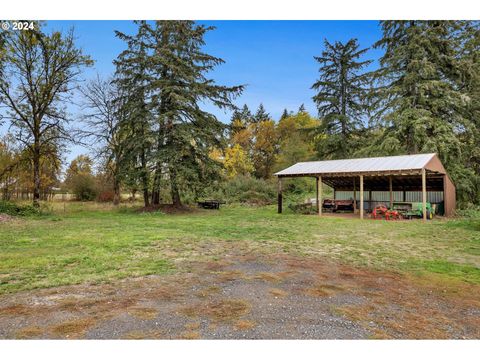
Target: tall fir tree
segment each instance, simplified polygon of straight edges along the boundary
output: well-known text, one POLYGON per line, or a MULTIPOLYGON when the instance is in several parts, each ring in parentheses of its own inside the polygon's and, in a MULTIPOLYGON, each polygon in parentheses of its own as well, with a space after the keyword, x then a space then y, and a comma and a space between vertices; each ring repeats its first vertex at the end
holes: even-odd
POLYGON ((270 115, 265 109, 262 103, 261 102, 255 114, 252 119, 254 123, 261 123, 259 122, 270 120, 270 115))
POLYGON ((281 116, 280 120, 283 120, 289 117, 290 115, 287 109, 285 108, 283 111, 283 112, 281 116))
POLYGON ((342 158, 351 156, 357 147, 356 140, 357 135, 364 125, 364 120, 369 108, 367 102, 371 75, 365 70, 372 60, 360 60, 368 49, 359 49, 359 45, 356 39, 352 39, 345 43, 337 42, 333 44, 325 40, 324 44, 325 48, 321 56, 314 58, 320 65, 320 79, 311 86, 318 93, 312 98, 317 106, 321 124, 315 131, 320 135, 322 140, 318 142, 318 150, 320 158, 342 158))
MULTIPOLYGON (((212 180, 217 172, 219 164, 209 157, 210 149, 219 145, 225 126, 213 115, 203 110, 200 105, 204 102, 209 102, 220 108, 234 109, 232 100, 243 91, 243 86, 225 86, 217 84, 206 75, 224 61, 203 51, 205 34, 214 28, 196 24, 192 21, 157 21, 153 24, 141 21, 140 26, 146 34, 146 45, 151 54, 148 59, 148 70, 152 77, 148 88, 152 98, 151 106, 156 122, 157 145, 154 153, 155 171, 155 179, 165 174, 169 184, 172 203, 176 206, 181 205, 180 187, 188 182, 188 188, 195 189, 195 184, 205 183, 212 180)), ((154 191, 158 190, 159 185, 154 181, 154 191)))
POLYGON ((461 58, 462 40, 464 34, 463 23, 458 21, 410 21, 382 21, 383 38, 375 44, 375 48, 382 48, 385 52, 380 61, 381 68, 376 73, 379 85, 375 92, 377 96, 377 110, 376 118, 385 129, 377 144, 383 152, 412 154, 416 153, 437 152, 457 184, 457 189, 461 194, 467 185, 462 179, 468 178, 463 160, 468 149, 462 141, 460 135, 470 134, 474 127, 472 120, 465 112, 472 102, 467 88, 460 84, 466 73, 462 66, 461 58))
POLYGON ((123 140, 122 145, 125 149, 125 156, 119 167, 123 177, 130 183, 139 183, 142 190, 145 208, 150 205, 150 168, 149 164, 151 157, 153 142, 153 121, 150 109, 149 85, 152 81, 149 70, 149 58, 146 34, 141 22, 136 22, 138 26, 137 32, 134 36, 117 31, 115 32, 117 37, 127 43, 127 49, 122 52, 114 62, 116 67, 115 80, 121 95, 117 100, 120 104, 118 108, 120 112, 119 116, 122 120, 119 125, 119 131, 123 140))

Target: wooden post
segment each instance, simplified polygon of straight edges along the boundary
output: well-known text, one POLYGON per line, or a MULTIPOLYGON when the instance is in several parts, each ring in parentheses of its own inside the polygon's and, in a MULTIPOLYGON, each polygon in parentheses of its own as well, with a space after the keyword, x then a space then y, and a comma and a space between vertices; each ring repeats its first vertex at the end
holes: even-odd
POLYGON ((318 200, 317 200, 319 205, 318 208, 318 215, 321 216, 322 216, 322 206, 323 202, 322 197, 322 178, 320 175, 317 179, 317 194, 318 200))
POLYGON ((319 199, 319 177, 316 177, 316 194, 317 212, 319 216, 321 212, 321 205, 319 199))
POLYGON ((368 210, 372 211, 373 210, 372 197, 372 192, 373 191, 369 190, 368 201, 368 210))
POLYGON ((364 215, 364 188, 363 179, 363 175, 360 175, 360 219, 363 219, 364 215))
POLYGON ((356 197, 356 184, 355 177, 353 177, 353 194, 354 202, 353 206, 354 210, 354 214, 358 213, 357 212, 356 197))
POLYGON ((427 199, 426 182, 426 170, 424 167, 422 170, 422 206, 423 220, 425 223, 427 219, 426 206, 427 199))
POLYGON ((393 209, 393 191, 392 176, 389 176, 389 184, 390 200, 390 209, 393 209))
POLYGON ((278 200, 277 198, 278 206, 278 213, 281 214, 282 212, 282 180, 279 176, 278 181, 278 200))

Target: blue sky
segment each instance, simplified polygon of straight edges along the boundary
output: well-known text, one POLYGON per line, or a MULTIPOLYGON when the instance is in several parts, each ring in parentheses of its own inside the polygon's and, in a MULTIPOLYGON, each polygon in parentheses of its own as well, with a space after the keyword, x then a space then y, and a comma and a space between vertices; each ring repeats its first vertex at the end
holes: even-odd
MULTIPOLYGON (((205 51, 227 61, 210 74, 220 84, 230 85, 247 84, 244 94, 235 101, 241 107, 245 102, 253 112, 261 102, 274 119, 278 120, 284 108, 296 111, 303 102, 310 113, 317 114, 311 98, 314 94, 310 87, 318 77, 318 65, 312 56, 321 55, 325 38, 331 41, 347 41, 351 38, 357 38, 362 48, 369 47, 381 37, 381 32, 377 21, 199 21, 203 24, 216 26, 216 30, 207 33, 205 51)), ((97 73, 106 77, 114 72, 112 61, 124 48, 124 43, 114 36, 114 30, 130 33, 135 32, 135 25, 130 21, 47 21, 47 30, 56 29, 68 29, 74 26, 78 45, 96 61, 94 67, 87 70, 83 76, 86 81, 97 73)), ((231 114, 207 106, 208 110, 215 114, 221 121, 228 122, 231 114)), ((78 146, 69 146, 70 152, 67 156, 68 161, 87 150, 78 146)), ((370 49, 366 57, 375 60, 381 56, 381 50, 370 49)), ((376 68, 376 61, 371 66, 376 68)))

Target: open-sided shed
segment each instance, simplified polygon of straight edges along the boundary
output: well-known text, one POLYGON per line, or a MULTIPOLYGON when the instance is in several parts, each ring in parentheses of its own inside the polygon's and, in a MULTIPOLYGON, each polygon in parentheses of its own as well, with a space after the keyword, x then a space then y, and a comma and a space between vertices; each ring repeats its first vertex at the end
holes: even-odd
POLYGON ((339 160, 300 162, 275 174, 278 178, 278 212, 282 213, 282 179, 294 177, 315 177, 317 182, 317 204, 318 214, 322 215, 322 188, 320 184, 324 183, 333 188, 335 199, 349 198, 354 199, 355 208, 359 199, 359 212, 360 218, 364 218, 364 211, 372 208, 376 203, 381 202, 392 205, 396 201, 414 201, 423 203, 423 216, 426 221, 426 202, 443 204, 444 216, 450 216, 454 212, 456 200, 455 187, 438 157, 434 152, 430 154, 423 154, 339 160))

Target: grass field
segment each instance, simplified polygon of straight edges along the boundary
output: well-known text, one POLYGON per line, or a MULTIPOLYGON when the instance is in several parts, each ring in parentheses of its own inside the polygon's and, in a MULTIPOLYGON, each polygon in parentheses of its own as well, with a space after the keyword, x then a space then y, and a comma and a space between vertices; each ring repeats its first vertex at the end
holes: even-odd
POLYGON ((475 219, 435 220, 424 224, 420 221, 389 222, 385 221, 370 221, 289 214, 277 215, 274 207, 225 207, 218 211, 200 211, 186 214, 138 213, 132 208, 122 207, 115 209, 107 205, 70 202, 65 209, 59 203, 50 215, 22 218, 0 224, 0 293, 10 293, 29 289, 81 283, 97 283, 120 278, 187 271, 193 261, 216 261, 233 252, 284 253, 309 257, 325 257, 344 263, 378 269, 417 274, 434 274, 442 278, 480 284, 480 221, 475 219))

